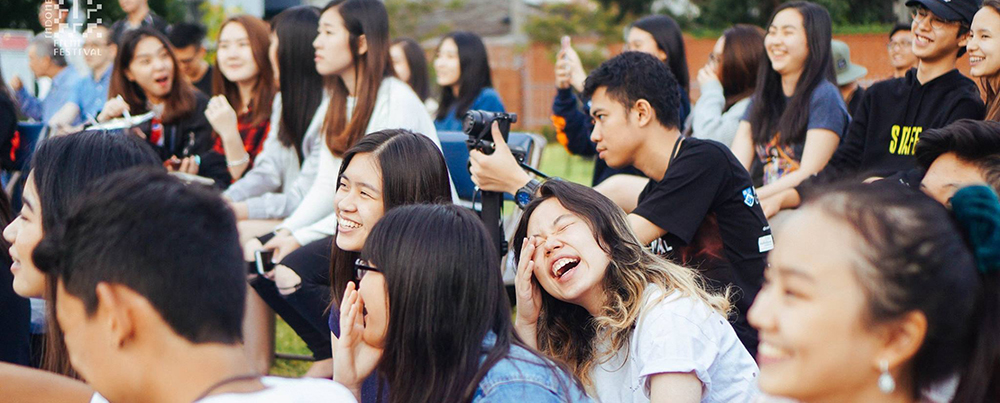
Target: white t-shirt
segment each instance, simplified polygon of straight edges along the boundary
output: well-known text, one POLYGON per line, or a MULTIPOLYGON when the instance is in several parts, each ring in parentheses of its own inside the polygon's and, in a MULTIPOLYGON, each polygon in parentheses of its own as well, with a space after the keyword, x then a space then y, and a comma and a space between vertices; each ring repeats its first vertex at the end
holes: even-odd
MULTIPOLYGON (((277 227, 291 230, 297 241, 302 245, 318 240, 335 233, 336 227, 336 216, 334 212, 334 202, 339 170, 342 160, 333 154, 325 145, 325 141, 320 154, 318 173, 313 185, 295 211, 277 227)), ((379 88, 373 112, 366 130, 366 135, 379 130, 402 128, 424 135, 434 141, 440 150, 440 143, 432 119, 417 96, 407 84, 394 77, 388 77, 383 80, 379 88)), ((351 117, 356 99, 348 98, 346 114, 351 117)), ((455 194, 453 183, 451 194, 455 194)))
MULTIPOLYGON (((289 403, 310 403, 314 402, 331 403, 355 403, 356 399, 350 391, 338 383, 328 380, 309 378, 299 378, 295 379, 275 377, 263 377, 260 382, 267 388, 258 392, 246 393, 228 393, 208 396, 196 402, 201 403, 272 403, 276 402, 289 403)), ((95 393, 90 403, 110 403, 102 396, 95 393)))
POLYGON ((648 285, 645 294, 645 305, 630 340, 627 359, 623 348, 604 362, 595 366, 591 373, 597 397, 603 403, 650 402, 648 381, 651 376, 662 373, 694 373, 702 383, 702 403, 723 402, 727 403, 750 402, 759 394, 757 386, 758 367, 737 337, 732 327, 724 317, 700 301, 674 292, 657 301, 664 293, 658 286, 648 285))

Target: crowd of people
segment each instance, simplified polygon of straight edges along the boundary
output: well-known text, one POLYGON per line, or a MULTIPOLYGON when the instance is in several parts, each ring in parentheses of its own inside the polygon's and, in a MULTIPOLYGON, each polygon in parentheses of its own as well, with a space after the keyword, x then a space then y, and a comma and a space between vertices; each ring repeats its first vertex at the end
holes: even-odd
POLYGON ((488 47, 474 32, 453 31, 437 40, 431 61, 419 41, 391 37, 387 7, 379 0, 333 0, 324 7, 293 6, 267 21, 248 15, 229 15, 212 39, 198 23, 167 24, 142 0, 119 0, 127 18, 76 33, 66 24, 68 1, 45 0, 38 15, 48 30, 29 44, 30 67, 36 78, 49 78, 47 95, 35 97, 19 76, 0 86, 0 165, 10 170, 20 143, 18 119, 35 120, 44 127, 13 195, 0 192, 0 267, 0 397, 10 402, 778 402, 1000 402, 1000 31, 1000 0, 908 0, 912 22, 893 27, 885 43, 894 75, 863 88, 867 68, 851 62, 849 46, 832 38, 831 14, 820 4, 799 0, 778 5, 765 26, 735 25, 721 33, 705 65, 690 77, 681 28, 664 14, 639 18, 624 33, 624 51, 587 73, 568 36, 556 56, 552 119, 558 141, 569 153, 595 157, 590 187, 559 179, 543 180, 522 169, 497 125, 492 126, 492 153, 470 150, 468 172, 479 190, 513 194, 519 218, 510 241, 513 287, 504 284, 500 247, 474 209, 462 205, 438 133, 461 131, 466 111, 507 111, 491 77, 488 47), (314 360, 302 378, 271 377, 276 313, 305 342, 314 360), (961 57, 969 57, 971 79, 955 68, 961 57), (701 89, 696 103, 688 96, 694 83, 701 89))

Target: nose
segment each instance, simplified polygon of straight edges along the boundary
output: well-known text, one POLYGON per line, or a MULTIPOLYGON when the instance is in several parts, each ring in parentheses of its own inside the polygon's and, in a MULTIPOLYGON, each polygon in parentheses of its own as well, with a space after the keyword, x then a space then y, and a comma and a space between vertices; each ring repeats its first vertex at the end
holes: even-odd
POLYGON ((590 140, 595 143, 599 143, 602 138, 602 134, 599 128, 599 125, 595 118, 594 128, 593 126, 592 132, 590 136, 590 140))
POLYGON ((925 17, 922 19, 914 18, 912 22, 912 30, 915 31, 919 30, 925 32, 930 30, 930 17, 925 17))
POLYGON ((747 316, 748 323, 757 330, 761 331, 773 328, 776 323, 770 296, 774 292, 769 289, 762 289, 757 295, 752 305, 748 311, 747 316))
POLYGON ((338 211, 355 211, 356 207, 353 192, 346 192, 343 197, 339 197, 336 201, 336 206, 338 211))
POLYGON ((550 236, 545 239, 541 248, 545 251, 545 255, 548 256, 562 248, 562 244, 558 237, 550 236))
POLYGON ((7 242, 12 244, 16 238, 18 233, 21 220, 20 214, 13 221, 4 228, 3 233, 3 237, 7 242))

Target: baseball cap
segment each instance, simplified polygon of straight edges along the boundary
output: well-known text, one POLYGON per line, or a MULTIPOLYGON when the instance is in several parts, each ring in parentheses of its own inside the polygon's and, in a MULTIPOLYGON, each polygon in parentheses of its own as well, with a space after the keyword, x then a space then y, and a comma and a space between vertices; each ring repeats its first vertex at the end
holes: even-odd
POLYGON ((960 21, 967 25, 971 25, 974 16, 981 6, 982 0, 909 0, 904 4, 908 7, 920 5, 924 6, 937 16, 948 21, 960 21))
POLYGON ((852 63, 850 59, 850 50, 847 44, 839 40, 832 40, 831 47, 836 76, 837 85, 840 86, 853 82, 865 76, 868 72, 867 68, 852 63))

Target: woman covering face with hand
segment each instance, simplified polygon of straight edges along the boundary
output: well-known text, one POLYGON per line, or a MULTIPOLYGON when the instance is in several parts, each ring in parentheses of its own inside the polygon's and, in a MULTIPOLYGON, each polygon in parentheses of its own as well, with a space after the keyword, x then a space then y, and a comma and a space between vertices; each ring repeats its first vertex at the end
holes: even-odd
POLYGON ((544 183, 537 198, 526 208, 514 237, 518 270, 515 282, 517 293, 517 315, 514 327, 527 344, 556 359, 567 363, 594 396, 605 402, 749 402, 756 396, 757 367, 726 318, 730 303, 724 297, 707 293, 692 270, 667 262, 644 249, 631 230, 623 211, 594 190, 575 184, 556 180, 544 183))
POLYGON ((362 399, 360 380, 374 371, 387 382, 390 402, 589 402, 578 382, 565 370, 529 347, 514 333, 495 246, 479 217, 462 207, 453 205, 415 205, 397 208, 389 213, 372 229, 359 260, 355 263, 357 283, 348 282, 340 308, 341 337, 336 342, 334 379, 351 389, 362 399))

